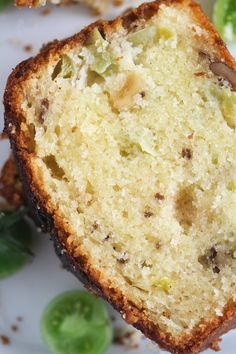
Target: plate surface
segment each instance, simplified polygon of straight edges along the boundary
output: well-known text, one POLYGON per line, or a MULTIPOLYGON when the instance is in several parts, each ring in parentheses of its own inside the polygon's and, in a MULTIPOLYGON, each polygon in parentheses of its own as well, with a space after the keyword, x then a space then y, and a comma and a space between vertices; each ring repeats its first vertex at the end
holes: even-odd
MULTIPOLYGON (((40 333, 40 317, 45 306, 54 296, 66 290, 82 288, 81 284, 69 273, 63 270, 50 242, 47 235, 38 235, 35 239, 33 249, 35 256, 31 264, 26 265, 22 270, 12 277, 0 282, 0 335, 6 335, 10 340, 10 345, 4 345, 0 343, 0 354, 48 354, 41 340, 40 333), (18 325, 18 331, 13 331, 11 326, 18 325), (17 320, 18 316, 22 317, 22 321, 17 320)), ((86 25, 96 20, 86 9, 80 6, 73 6, 66 8, 49 7, 50 14, 45 15, 45 10, 16 9, 11 7, 0 14, 0 96, 2 97, 7 77, 12 69, 21 61, 35 54, 43 44, 51 40, 64 38, 77 32, 86 25)), ((224 337, 221 347, 223 354, 235 354, 236 332, 232 331, 224 337)), ((150 349, 150 341, 142 340, 139 348, 131 351, 129 353, 142 354, 149 354, 158 349, 154 346, 150 349)), ((9 147, 7 141, 0 141, 0 167, 9 153, 9 147)), ((107 354, 120 354, 128 352, 123 346, 114 346, 109 349, 107 354)), ((204 9, 211 11, 213 1, 203 0, 204 9)), ((112 10, 107 17, 111 18, 122 11, 121 7, 112 10)), ((3 107, 1 103, 0 108, 0 131, 3 127, 3 107)), ((134 6, 141 2, 129 0, 126 7, 134 6)), ((117 314, 115 326, 124 325, 117 314)), ((236 46, 229 49, 236 55, 236 46)), ((206 354, 213 353, 209 349, 206 354)))

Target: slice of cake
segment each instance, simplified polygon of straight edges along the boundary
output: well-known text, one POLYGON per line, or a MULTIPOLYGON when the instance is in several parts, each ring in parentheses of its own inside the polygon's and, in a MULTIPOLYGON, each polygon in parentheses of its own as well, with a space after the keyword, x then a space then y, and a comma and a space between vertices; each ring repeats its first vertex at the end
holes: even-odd
POLYGON ((42 226, 52 233, 57 252, 65 264, 92 289, 103 296, 121 312, 125 320, 142 330, 144 334, 172 353, 184 354, 197 353, 210 345, 212 340, 236 325, 236 136, 235 132, 236 118, 236 64, 211 24, 195 3, 189 0, 164 0, 144 5, 111 22, 98 21, 74 36, 63 41, 56 41, 43 48, 39 55, 18 65, 8 79, 5 95, 5 130, 8 134, 19 166, 27 195, 42 226))

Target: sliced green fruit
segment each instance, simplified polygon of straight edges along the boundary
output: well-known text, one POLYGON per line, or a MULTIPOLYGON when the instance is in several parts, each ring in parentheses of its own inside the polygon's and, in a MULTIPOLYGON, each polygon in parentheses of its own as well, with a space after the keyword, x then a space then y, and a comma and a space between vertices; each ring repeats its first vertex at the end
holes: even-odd
POLYGON ((166 40, 169 40, 173 38, 174 34, 174 33, 171 28, 165 27, 161 27, 149 26, 147 27, 142 29, 135 32, 129 34, 128 37, 128 41, 133 42, 131 43, 135 46, 142 45, 144 46, 151 45, 156 41, 156 42, 162 38, 166 40))
POLYGON ((52 80, 54 80, 57 76, 61 76, 65 79, 70 78, 74 75, 75 71, 75 69, 74 64, 72 60, 68 55, 64 54, 60 56, 62 57, 56 65, 53 71, 52 76, 52 80))
POLYGON ((86 43, 88 45, 94 45, 98 47, 100 47, 105 41, 105 40, 102 36, 99 30, 95 27, 90 33, 86 43))
POLYGON ((228 88, 216 88, 214 85, 211 90, 212 94, 217 98, 220 104, 221 110, 223 114, 225 120, 230 128, 234 129, 236 126, 236 92, 232 91, 228 88))
POLYGON ((94 71, 99 74, 100 74, 104 73, 107 68, 111 65, 112 61, 111 54, 109 51, 108 41, 105 40, 97 28, 94 28, 91 32, 89 38, 87 42, 87 48, 90 52, 94 59, 91 65, 90 64, 90 69, 94 71))
POLYGON ((103 354, 112 342, 113 332, 107 309, 101 300, 96 298, 92 295, 83 291, 76 290, 64 293, 53 299, 46 308, 42 316, 41 324, 43 340, 50 351, 54 354, 103 354))
POLYGON ((233 129, 235 128, 236 122, 236 93, 234 92, 230 95, 232 96, 227 96, 223 97, 222 102, 222 111, 225 119, 229 127, 230 127, 233 129))
POLYGON ((167 27, 158 27, 157 31, 157 35, 158 39, 164 38, 162 39, 168 40, 172 39, 174 37, 174 33, 172 29, 167 27))
POLYGON ((26 221, 23 217, 24 211, 8 212, 10 211, 1 211, 0 214, 0 279, 5 278, 13 274, 21 268, 24 264, 30 260, 32 254, 29 248, 31 244, 32 240, 32 232, 30 227, 26 221))
POLYGON ((226 42, 235 42, 236 40, 236 4, 235 0, 217 0, 214 7, 213 16, 213 20, 219 32, 226 42))
POLYGON ((155 286, 161 290, 167 293, 168 293, 171 288, 171 280, 167 277, 163 277, 161 278, 154 283, 155 286))
POLYGON ((142 45, 152 44, 155 38, 157 29, 153 26, 149 26, 149 27, 144 28, 135 32, 129 34, 128 37, 128 41, 133 42, 131 43, 135 46, 142 45))

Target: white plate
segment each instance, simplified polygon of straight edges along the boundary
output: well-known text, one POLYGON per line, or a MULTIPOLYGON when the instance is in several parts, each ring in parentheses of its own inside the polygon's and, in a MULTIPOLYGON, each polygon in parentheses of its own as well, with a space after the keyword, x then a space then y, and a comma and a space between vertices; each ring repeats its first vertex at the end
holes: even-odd
MULTIPOLYGON (((12 343, 8 346, 0 345, 0 354, 48 354, 41 340, 39 324, 42 312, 47 303, 57 294, 70 289, 82 288, 81 284, 69 273, 62 269, 59 261, 54 253, 52 245, 47 235, 38 235, 35 239, 33 250, 35 254, 33 261, 12 277, 0 282, 0 335, 7 335, 12 343), (18 325, 19 329, 16 333, 11 330, 11 325, 18 325), (22 316, 22 322, 17 321, 17 316, 22 316)), ((95 20, 87 10, 80 6, 73 6, 66 8, 60 8, 50 7, 51 13, 46 16, 42 16, 42 10, 28 10, 8 9, 0 14, 0 96, 3 95, 6 79, 12 69, 19 62, 36 53, 43 43, 56 38, 60 39, 78 32, 81 28, 95 20), (26 52, 24 48, 32 44, 32 52, 26 52)), ((235 354, 236 332, 231 332, 224 337, 222 345, 222 354, 235 354)), ((0 142, 0 166, 8 155, 9 149, 7 142, 0 142)), ((152 352, 148 347, 148 340, 142 340, 140 348, 130 352, 137 354, 148 354, 152 352)), ((121 354, 127 352, 123 346, 114 346, 109 349, 108 354, 121 354)), ((213 0, 203 0, 205 8, 210 12, 213 0)), ((0 105, 0 131, 3 127, 3 106, 0 105)), ((108 17, 112 17, 122 10, 120 8, 112 10, 108 17)), ((136 5, 138 1, 130 0, 127 7, 136 5)), ((236 47, 230 49, 236 54, 236 47)))

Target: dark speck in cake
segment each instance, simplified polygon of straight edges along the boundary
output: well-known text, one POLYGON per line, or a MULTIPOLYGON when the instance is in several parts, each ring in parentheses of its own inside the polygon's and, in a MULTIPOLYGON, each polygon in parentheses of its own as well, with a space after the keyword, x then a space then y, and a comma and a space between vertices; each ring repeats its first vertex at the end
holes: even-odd
POLYGON ((25 52, 31 52, 33 48, 32 45, 28 44, 29 45, 25 45, 23 49, 24 49, 25 52))
POLYGON ((182 157, 186 160, 190 160, 192 157, 192 151, 188 148, 183 148, 182 151, 182 157))

